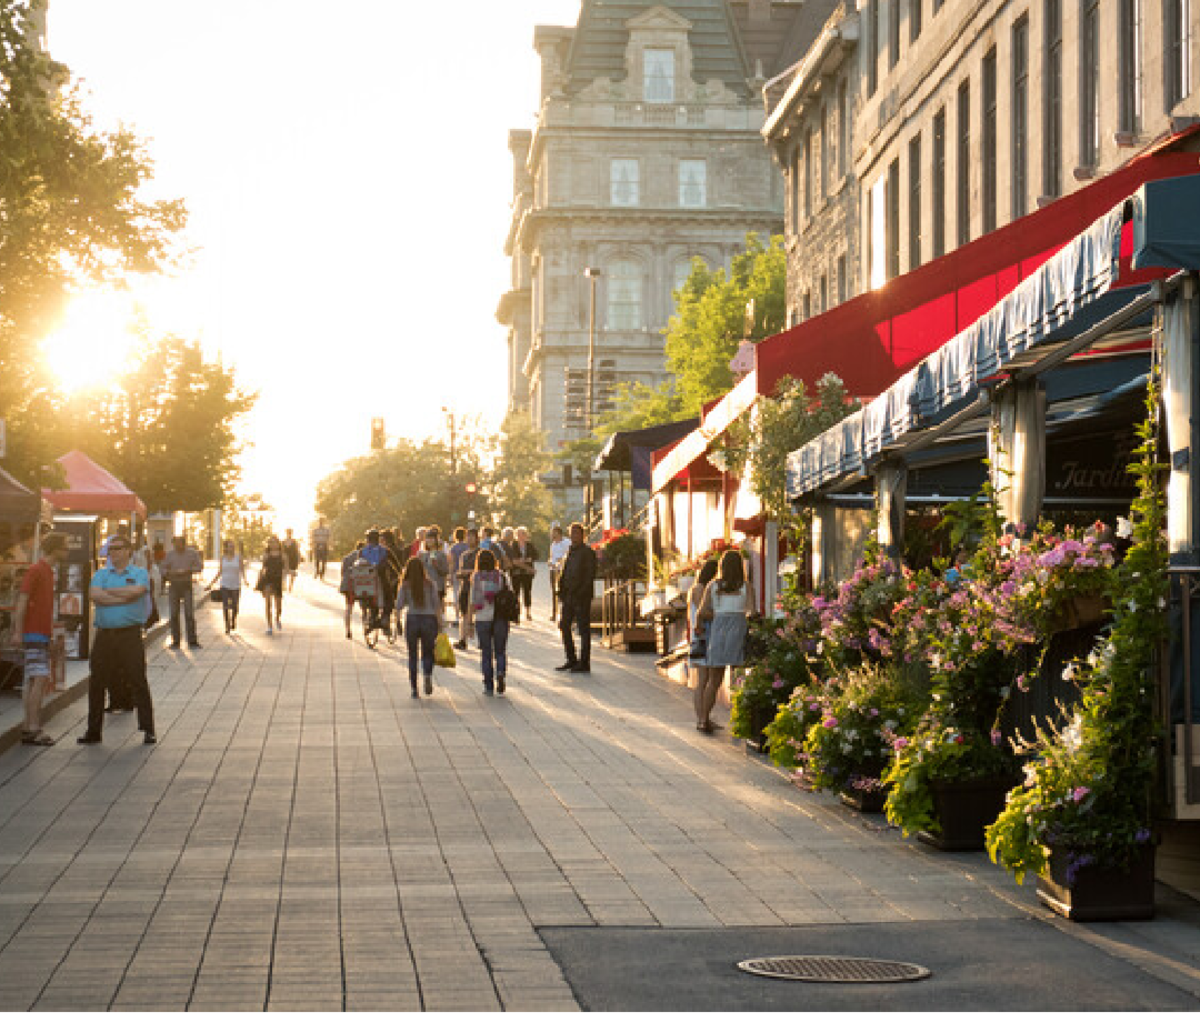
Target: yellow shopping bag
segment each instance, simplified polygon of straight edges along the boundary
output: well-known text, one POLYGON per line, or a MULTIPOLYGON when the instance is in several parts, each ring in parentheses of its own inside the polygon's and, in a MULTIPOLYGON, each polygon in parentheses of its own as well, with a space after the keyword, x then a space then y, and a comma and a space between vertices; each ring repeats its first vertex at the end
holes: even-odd
POLYGON ((447 633, 442 632, 437 635, 434 646, 434 661, 437 666, 451 668, 456 667, 456 656, 447 633))

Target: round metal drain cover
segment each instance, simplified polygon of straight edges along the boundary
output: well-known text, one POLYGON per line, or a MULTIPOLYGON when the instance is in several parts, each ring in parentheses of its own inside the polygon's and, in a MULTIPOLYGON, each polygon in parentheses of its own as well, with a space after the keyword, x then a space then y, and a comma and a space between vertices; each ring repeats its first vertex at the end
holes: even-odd
POLYGON ((929 977, 932 973, 925 967, 909 963, 864 958, 824 956, 780 956, 747 960, 737 964, 739 968, 752 974, 775 978, 814 982, 877 983, 914 981, 929 977))

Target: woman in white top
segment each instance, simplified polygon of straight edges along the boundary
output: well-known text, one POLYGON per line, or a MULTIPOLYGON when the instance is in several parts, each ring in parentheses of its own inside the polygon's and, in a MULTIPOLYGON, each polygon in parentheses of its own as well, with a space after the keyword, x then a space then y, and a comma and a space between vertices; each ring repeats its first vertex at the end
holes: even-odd
POLYGON ((240 592, 242 585, 246 584, 244 561, 238 552, 232 539, 226 539, 223 544, 223 551, 216 574, 207 587, 210 592, 219 581, 226 635, 235 630, 240 604, 240 592))
POLYGON ((705 562, 695 582, 689 590, 687 596, 688 640, 693 644, 689 652, 689 669, 690 681, 694 691, 694 703, 698 730, 707 718, 702 706, 705 689, 707 659, 706 655, 695 655, 694 639, 703 638, 707 641, 705 622, 698 620, 698 613, 708 585, 717 575, 718 563, 715 559, 705 562))
POLYGON ((474 625, 480 646, 484 693, 489 696, 496 692, 503 695, 506 686, 507 650, 510 622, 496 615, 494 602, 497 594, 508 585, 504 573, 497 569, 495 557, 491 550, 480 549, 476 562, 476 568, 471 577, 470 599, 474 614, 474 625))
POLYGON ((562 527, 556 525, 552 528, 551 537, 551 542, 548 553, 548 564, 552 598, 552 606, 551 621, 556 620, 558 615, 558 579, 566 556, 570 549, 570 540, 564 538, 562 527))
POLYGON ((698 712, 697 729, 711 734, 716 728, 709 718, 728 666, 741 666, 744 662, 748 615, 754 611, 753 591, 746 577, 745 566, 739 551, 729 550, 722 555, 717 579, 707 584, 696 619, 706 622, 707 646, 702 688, 696 697, 698 712))

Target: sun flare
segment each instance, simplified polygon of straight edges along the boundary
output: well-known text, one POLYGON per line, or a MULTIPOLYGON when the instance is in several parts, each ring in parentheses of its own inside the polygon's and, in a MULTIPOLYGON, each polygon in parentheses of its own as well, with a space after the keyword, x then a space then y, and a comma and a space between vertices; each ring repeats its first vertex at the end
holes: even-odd
POLYGON ((102 386, 122 368, 135 344, 133 303, 128 296, 105 291, 82 294, 73 299, 59 328, 41 341, 41 353, 46 365, 62 389, 70 393, 102 386))

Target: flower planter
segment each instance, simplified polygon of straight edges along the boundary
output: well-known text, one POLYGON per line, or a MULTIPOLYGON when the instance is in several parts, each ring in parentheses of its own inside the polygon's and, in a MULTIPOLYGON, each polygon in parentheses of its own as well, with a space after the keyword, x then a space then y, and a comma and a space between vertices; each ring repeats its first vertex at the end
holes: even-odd
POLYGON ((940 824, 939 832, 919 831, 918 840, 944 851, 975 851, 985 848, 984 831, 999 815, 1003 809, 1008 792, 1020 782, 1020 777, 1011 775, 973 778, 950 781, 935 781, 931 785, 935 814, 940 824))
POLYGON ((1080 867, 1070 884, 1067 877, 1067 855, 1065 851, 1051 849, 1047 872, 1038 876, 1037 891, 1039 899, 1056 913, 1075 921, 1109 921, 1147 919, 1154 917, 1154 847, 1148 843, 1136 855, 1126 868, 1103 867, 1092 865, 1080 867))
POLYGON ((1099 594, 1088 596, 1075 596, 1063 606, 1056 628, 1057 631, 1067 631, 1092 626, 1104 620, 1108 612, 1108 608, 1105 598, 1099 594))
POLYGON ((887 799, 887 789, 870 789, 872 790, 855 789, 841 791, 839 795, 842 803, 862 813, 882 813, 887 799))
POLYGON ((775 719, 777 708, 773 707, 768 708, 755 705, 749 708, 750 726, 751 735, 746 741, 746 748, 764 755, 768 753, 768 740, 765 734, 765 727, 775 719))

